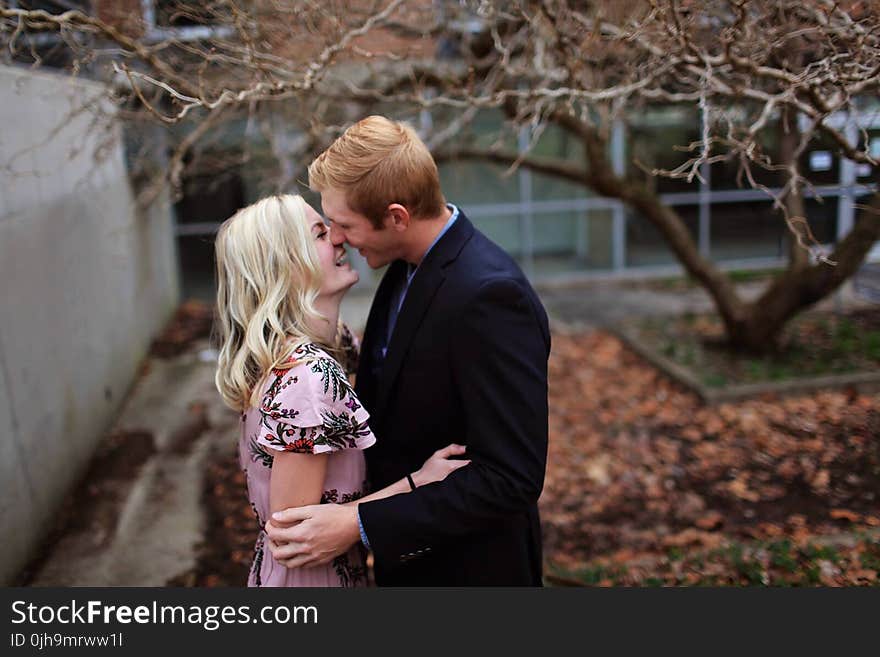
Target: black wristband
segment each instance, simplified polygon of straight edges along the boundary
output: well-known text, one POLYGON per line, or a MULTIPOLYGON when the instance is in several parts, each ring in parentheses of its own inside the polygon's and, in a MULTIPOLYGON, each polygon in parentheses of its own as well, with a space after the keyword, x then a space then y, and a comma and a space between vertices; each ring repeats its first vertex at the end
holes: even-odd
POLYGON ((413 480, 411 474, 407 473, 406 478, 411 488, 411 490, 415 490, 416 489, 416 485, 415 485, 413 480))

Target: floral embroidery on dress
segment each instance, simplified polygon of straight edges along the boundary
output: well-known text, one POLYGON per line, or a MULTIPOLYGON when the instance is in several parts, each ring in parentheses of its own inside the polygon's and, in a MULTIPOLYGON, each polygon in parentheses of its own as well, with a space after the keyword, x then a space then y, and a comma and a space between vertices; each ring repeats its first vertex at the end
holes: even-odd
POLYGON ((363 550, 355 548, 327 564, 313 568, 286 568, 277 563, 269 550, 263 519, 270 515, 269 496, 271 474, 277 452, 328 453, 327 470, 320 503, 344 504, 361 498, 364 493, 365 465, 362 451, 376 441, 368 425, 369 413, 363 408, 341 366, 330 354, 315 344, 306 343, 293 350, 287 362, 271 371, 262 384, 257 405, 244 412, 239 447, 240 461, 246 475, 249 497, 259 526, 248 581, 250 586, 360 586, 368 583, 363 550))
MULTIPOLYGON (((372 435, 366 418, 359 420, 355 414, 362 408, 346 375, 338 363, 313 343, 305 343, 294 350, 289 362, 299 361, 308 364, 310 372, 320 376, 320 390, 327 398, 328 404, 345 400, 344 409, 331 410, 326 408, 320 412, 320 426, 302 427, 293 423, 297 420, 304 421, 300 410, 285 405, 280 397, 281 393, 291 386, 301 385, 299 377, 290 375, 290 370, 273 370, 274 378, 262 398, 260 409, 262 417, 261 423, 264 430, 260 438, 264 445, 294 453, 310 453, 357 448, 360 441, 372 435)), ((259 458, 264 465, 271 467, 268 453, 253 448, 253 458, 259 458)))
POLYGON ((332 565, 341 583, 342 587, 349 588, 354 587, 365 582, 366 578, 366 568, 362 565, 355 566, 351 564, 347 553, 337 557, 333 560, 332 565))
POLYGON ((291 385, 298 383, 298 377, 294 376, 284 381, 285 376, 288 374, 289 370, 273 370, 274 381, 270 385, 265 394, 261 403, 261 411, 269 418, 275 420, 284 419, 294 419, 299 415, 299 411, 282 407, 280 402, 275 400, 279 393, 291 385))
POLYGON ((342 357, 342 365, 344 370, 349 374, 355 374, 358 368, 359 360, 359 345, 356 338, 350 330, 347 325, 343 325, 340 335, 340 349, 342 357))
POLYGON ((255 439, 251 438, 249 444, 251 457, 254 462, 261 462, 266 468, 271 468, 273 464, 274 458, 263 446, 258 443, 255 439))
POLYGON ((323 423, 322 428, 326 444, 333 446, 353 448, 357 445, 357 438, 364 438, 372 434, 366 420, 358 421, 355 416, 342 413, 337 414, 329 411, 322 415, 323 423))
POLYGON ((264 543, 266 535, 264 531, 261 530, 255 545, 254 552, 254 556, 251 570, 254 576, 254 580, 255 586, 260 587, 262 584, 261 572, 264 555, 264 543))
POLYGON ((360 499, 363 495, 363 491, 355 491, 348 493, 343 493, 340 497, 338 489, 334 488, 323 492, 320 502, 321 504, 336 503, 345 504, 360 499))
POLYGON ((348 396, 353 394, 353 390, 348 380, 347 376, 342 370, 336 361, 328 358, 318 358, 312 363, 311 372, 321 375, 323 390, 325 394, 332 388, 332 401, 343 400, 348 396))

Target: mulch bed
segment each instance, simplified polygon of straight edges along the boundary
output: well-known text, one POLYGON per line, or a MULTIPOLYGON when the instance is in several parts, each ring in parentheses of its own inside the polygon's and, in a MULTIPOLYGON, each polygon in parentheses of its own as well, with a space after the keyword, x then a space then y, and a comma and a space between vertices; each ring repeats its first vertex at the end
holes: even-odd
MULTIPOLYGON (((687 585, 692 584, 802 584, 843 585, 876 584, 880 567, 880 396, 831 391, 784 399, 765 398, 714 407, 703 406, 696 396, 670 381, 608 333, 599 331, 580 334, 555 334, 550 365, 550 447, 547 476, 541 504, 548 583, 567 584, 687 585)), ((239 586, 245 582, 256 531, 236 456, 218 457, 208 471, 205 494, 210 530, 198 569, 178 583, 205 586, 239 586)))
POLYGON ((874 372, 880 370, 880 308, 865 308, 842 314, 826 312, 808 312, 794 319, 785 330, 777 348, 758 355, 735 353, 726 348, 722 323, 717 314, 695 315, 667 318, 652 318, 631 323, 627 328, 642 344, 692 372, 696 380, 709 387, 758 383, 857 372, 874 372))
POLYGON ((208 465, 202 496, 202 500, 206 510, 206 532, 204 540, 199 547, 197 568, 167 584, 173 586, 224 587, 239 587, 246 586, 250 566, 252 562, 254 545, 259 528, 255 515, 248 502, 245 478, 239 464, 237 449, 234 453, 217 453, 208 465))
MULTIPOLYGON (((680 563, 688 554, 706 555, 734 544, 790 541, 791 551, 823 536, 874 531, 880 524, 880 396, 833 390, 789 399, 768 398, 704 407, 695 395, 674 384, 604 331, 584 334, 555 336, 550 365, 550 451, 547 478, 541 502, 546 554, 550 569, 576 571, 615 564, 621 576, 612 583, 692 583, 690 579, 667 579, 670 558, 680 563), (631 572, 626 564, 654 564, 631 572)), ((821 583, 841 585, 872 582, 871 575, 852 576, 852 571, 834 564, 823 571, 821 583)), ((723 576, 713 573, 712 583, 756 583, 739 575, 735 553, 719 557, 731 570, 723 576)), ((872 571, 856 558, 851 567, 876 573, 873 541, 861 541, 872 571)), ((767 575, 768 583, 782 583, 767 575)))
POLYGON ((213 328, 214 310, 212 305, 204 301, 196 299, 188 299, 180 305, 161 333, 153 341, 150 348, 150 355, 159 358, 172 358, 188 350, 195 341, 210 336, 213 328))

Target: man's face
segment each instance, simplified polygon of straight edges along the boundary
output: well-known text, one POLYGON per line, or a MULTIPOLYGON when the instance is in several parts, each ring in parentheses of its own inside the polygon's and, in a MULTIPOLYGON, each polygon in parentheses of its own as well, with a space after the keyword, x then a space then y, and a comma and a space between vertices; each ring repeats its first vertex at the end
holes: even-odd
POLYGON ((346 243, 357 250, 364 257, 371 268, 377 269, 401 257, 402 248, 401 234, 392 228, 390 219, 379 229, 374 228, 368 218, 348 208, 343 191, 328 189, 321 192, 321 203, 324 215, 329 223, 331 241, 335 247, 346 243))

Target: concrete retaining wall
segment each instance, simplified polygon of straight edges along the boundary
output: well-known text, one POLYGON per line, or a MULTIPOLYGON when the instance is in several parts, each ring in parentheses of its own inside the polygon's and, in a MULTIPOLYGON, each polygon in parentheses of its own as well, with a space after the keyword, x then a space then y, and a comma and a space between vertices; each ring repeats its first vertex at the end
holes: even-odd
POLYGON ((155 333, 166 322, 179 298, 171 213, 168 202, 156 203, 149 212, 136 211, 126 170, 120 125, 111 119, 97 120, 91 105, 106 92, 99 84, 23 69, 0 67, 0 356, 0 537, 0 583, 12 582, 43 540, 64 497, 82 474, 103 432, 114 418, 155 333))

